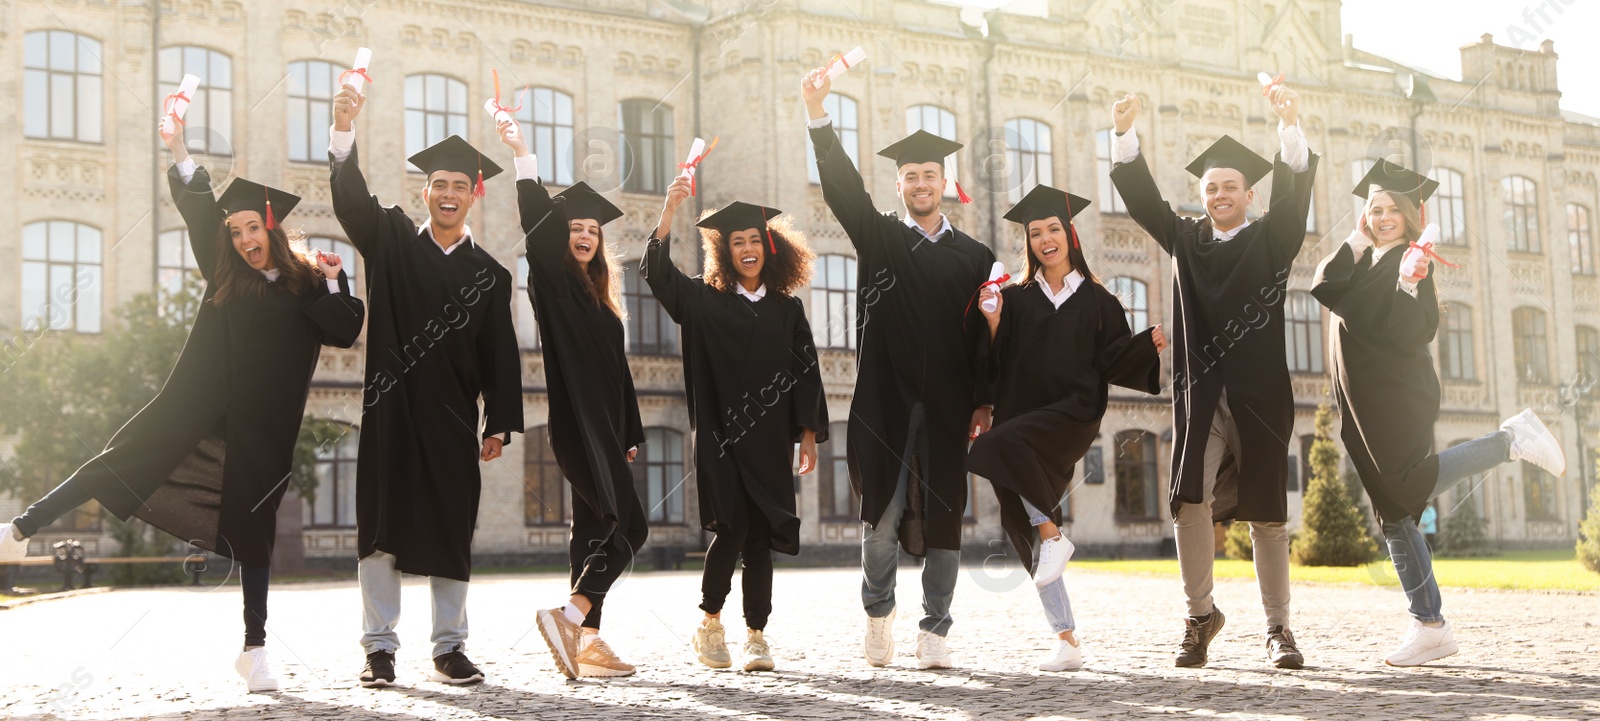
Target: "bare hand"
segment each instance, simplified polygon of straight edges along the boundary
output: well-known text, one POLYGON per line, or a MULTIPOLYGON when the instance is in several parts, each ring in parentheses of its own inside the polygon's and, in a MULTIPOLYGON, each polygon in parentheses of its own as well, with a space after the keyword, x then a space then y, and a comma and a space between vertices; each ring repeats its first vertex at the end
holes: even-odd
POLYGON ((1126 133, 1132 126, 1142 108, 1142 101, 1135 95, 1130 94, 1113 104, 1113 115, 1115 132, 1119 135, 1126 133))
POLYGON ((500 437, 490 437, 484 439, 480 457, 483 462, 488 462, 497 459, 502 455, 503 441, 500 437))
POLYGON ((970 430, 970 438, 974 439, 991 428, 992 422, 992 409, 987 406, 981 406, 974 410, 969 426, 970 430))
POLYGON ((1432 259, 1424 253, 1420 255, 1416 267, 1416 275, 1408 277, 1403 277, 1403 279, 1412 284, 1418 283, 1429 275, 1432 259))
POLYGON ((816 120, 825 115, 824 101, 831 91, 831 79, 826 78, 826 66, 815 69, 806 74, 802 81, 802 97, 808 112, 808 119, 816 120), (817 88, 815 84, 819 77, 823 79, 821 88, 817 88))
POLYGON ((164 146, 173 154, 174 162, 181 162, 189 157, 184 138, 183 128, 176 123, 172 123, 172 131, 168 130, 167 115, 163 114, 158 122, 158 133, 164 146))
POLYGON ((353 121, 358 117, 364 107, 366 97, 351 84, 345 83, 333 99, 333 108, 335 124, 335 129, 341 132, 347 132, 351 130, 353 121))
POLYGON ((634 462, 637 456, 638 450, 637 446, 629 449, 626 457, 628 462, 634 462))
POLYGON ((335 280, 338 276, 342 269, 342 259, 335 253, 318 250, 315 253, 315 259, 318 267, 322 272, 326 279, 335 280))
POLYGON ((1169 344, 1168 340, 1164 334, 1161 324, 1156 324, 1152 329, 1151 338, 1157 352, 1159 353, 1165 350, 1169 344))
POLYGON ((523 133, 517 131, 518 125, 515 120, 499 121, 496 126, 496 131, 504 144, 513 149, 515 157, 522 157, 530 155, 523 133))
POLYGON ((1277 84, 1269 94, 1269 99, 1274 111, 1280 118, 1284 127, 1296 125, 1299 111, 1299 97, 1298 92, 1284 84, 1277 84))
POLYGON ((816 469, 818 455, 814 431, 807 429, 800 444, 800 462, 798 474, 803 475, 809 474, 816 469))
POLYGON ((995 285, 988 285, 983 288, 980 294, 979 309, 989 323, 992 328, 998 325, 1003 309, 1003 295, 995 285), (994 310, 990 311, 984 303, 990 299, 994 300, 994 310))

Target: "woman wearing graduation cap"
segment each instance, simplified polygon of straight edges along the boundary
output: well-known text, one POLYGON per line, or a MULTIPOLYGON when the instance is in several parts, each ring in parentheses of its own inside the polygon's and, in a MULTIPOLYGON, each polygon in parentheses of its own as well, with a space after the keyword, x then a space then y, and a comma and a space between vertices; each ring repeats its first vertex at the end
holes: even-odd
POLYGON ((800 444, 799 474, 808 474, 816 467, 818 441, 827 441, 827 415, 816 351, 803 305, 792 293, 808 282, 814 256, 797 229, 775 209, 736 201, 700 219, 706 270, 701 278, 690 278, 672 263, 669 233, 676 208, 693 192, 690 178, 680 177, 670 186, 658 226, 650 238, 640 272, 669 315, 682 327, 684 372, 694 434, 694 458, 702 527, 715 533, 705 558, 700 609, 706 614, 692 641, 700 662, 715 669, 732 666, 720 617, 737 560, 743 556, 743 605, 747 631, 744 671, 773 670, 774 664, 764 632, 772 607, 772 551, 793 555, 799 552, 799 519, 796 514, 792 459, 795 442, 800 444))
POLYGON ((199 549, 232 559, 240 565, 244 600, 245 643, 235 665, 252 692, 278 690, 264 646, 270 562, 276 534, 276 510, 285 491, 310 383, 322 345, 350 348, 357 339, 364 320, 364 303, 351 295, 339 256, 318 251, 308 254, 296 250, 282 223, 300 198, 244 179, 236 179, 219 199, 213 196, 209 175, 188 156, 181 134, 162 134, 177 163, 167 172, 173 199, 188 228, 192 250, 207 287, 189 337, 171 375, 158 395, 113 436, 105 450, 10 523, 0 525, 0 561, 21 559, 27 550, 27 538, 91 499, 123 521, 134 515, 199 549))
POLYGON ((1002 527, 1033 576, 1050 624, 1060 640, 1057 650, 1038 667, 1046 671, 1078 670, 1083 664, 1062 573, 1074 547, 1060 531, 1061 509, 1075 466, 1098 437, 1111 383, 1152 394, 1160 391, 1159 353, 1167 344, 1159 325, 1133 336, 1122 304, 1090 272, 1071 218, 1088 206, 1090 201, 1041 184, 1024 197, 1004 218, 1023 226, 1026 234, 1023 278, 1001 291, 997 283, 983 288, 980 305, 993 340, 986 370, 997 388, 993 428, 973 440, 965 468, 991 481, 1000 504, 1002 527))
POLYGON ((530 297, 539 328, 549 402, 548 432, 550 445, 573 492, 570 549, 571 592, 563 606, 537 611, 537 623, 561 673, 568 678, 629 676, 636 667, 621 660, 600 636, 602 608, 610 589, 627 570, 648 535, 648 520, 629 467, 645 437, 625 352, 620 267, 605 246, 603 226, 623 215, 622 211, 581 181, 552 197, 538 177, 537 162, 514 122, 502 122, 498 127, 502 141, 515 151, 518 201, 528 260, 530 297))
POLYGON ((1416 666, 1458 652, 1452 629, 1442 615, 1440 591, 1431 571, 1431 554, 1414 520, 1432 500, 1461 481, 1510 461, 1526 460, 1559 477, 1566 468, 1562 446, 1530 408, 1507 420, 1493 433, 1433 454, 1441 391, 1428 348, 1438 329, 1440 305, 1429 269, 1431 252, 1423 235, 1437 235, 1436 225, 1424 227, 1419 209, 1439 183, 1381 159, 1352 193, 1367 200, 1356 231, 1321 263, 1311 292, 1332 313, 1335 326, 1329 338, 1334 390, 1341 415, 1342 441, 1378 516, 1398 576, 1408 598, 1413 621, 1401 643, 1384 661, 1392 666, 1416 666))

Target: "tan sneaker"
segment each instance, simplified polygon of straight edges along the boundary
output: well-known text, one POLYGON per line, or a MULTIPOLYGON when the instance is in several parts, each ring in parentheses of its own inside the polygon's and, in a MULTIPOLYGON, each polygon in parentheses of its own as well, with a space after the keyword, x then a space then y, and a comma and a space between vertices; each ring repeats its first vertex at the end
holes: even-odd
POLYGON ((713 669, 725 669, 731 667, 731 658, 726 646, 724 629, 719 619, 707 617, 695 632, 692 643, 701 663, 713 669))
POLYGON ((748 672, 761 671, 772 671, 776 667, 770 653, 770 648, 764 637, 763 631, 750 629, 744 648, 744 654, 747 659, 743 669, 748 672))
POLYGON ((635 667, 622 661, 602 638, 597 635, 587 635, 577 656, 579 675, 586 677, 620 677, 633 675, 635 667))
POLYGON ((577 659, 581 633, 580 627, 567 618, 562 608, 557 608, 538 611, 536 615, 538 626, 553 655, 558 670, 568 679, 578 678, 579 668, 577 659))

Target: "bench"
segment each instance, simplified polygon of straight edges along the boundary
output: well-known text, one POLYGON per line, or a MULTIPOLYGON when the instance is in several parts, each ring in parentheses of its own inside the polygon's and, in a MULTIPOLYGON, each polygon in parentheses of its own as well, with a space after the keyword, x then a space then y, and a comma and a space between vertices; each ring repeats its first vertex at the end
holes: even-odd
POLYGON ((703 561, 706 556, 706 551, 687 551, 681 547, 663 545, 653 547, 654 564, 655 570, 682 570, 683 564, 689 560, 699 560, 703 561))
POLYGON ((206 567, 205 563, 189 563, 204 558, 195 556, 118 557, 102 557, 75 559, 71 558, 60 559, 53 555, 26 558, 10 562, 0 562, 0 591, 13 591, 12 567, 53 566, 62 574, 62 591, 73 590, 73 574, 81 574, 83 578, 83 588, 91 587, 94 574, 102 566, 174 563, 184 564, 193 586, 199 586, 206 567))

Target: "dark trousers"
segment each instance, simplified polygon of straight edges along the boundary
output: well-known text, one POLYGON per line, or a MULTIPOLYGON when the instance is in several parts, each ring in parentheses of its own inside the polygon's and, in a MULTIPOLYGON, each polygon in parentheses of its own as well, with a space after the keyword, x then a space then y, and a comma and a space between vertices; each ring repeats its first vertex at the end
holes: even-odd
POLYGON ((708 549, 703 570, 701 609, 710 614, 720 613, 730 590, 736 561, 743 556, 742 588, 744 613, 747 629, 764 630, 772 609, 773 568, 770 521, 747 494, 742 494, 745 504, 742 517, 730 520, 725 529, 717 532, 708 549))
POLYGON ((639 498, 630 485, 626 491, 617 494, 620 518, 616 528, 608 534, 605 521, 581 499, 574 498, 569 555, 573 593, 584 595, 593 605, 582 626, 599 630, 604 599, 615 582, 630 569, 636 552, 648 538, 648 520, 639 498))

